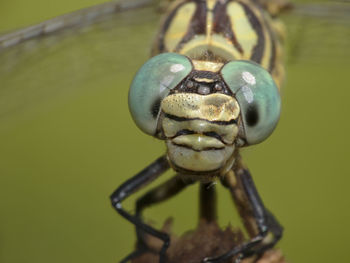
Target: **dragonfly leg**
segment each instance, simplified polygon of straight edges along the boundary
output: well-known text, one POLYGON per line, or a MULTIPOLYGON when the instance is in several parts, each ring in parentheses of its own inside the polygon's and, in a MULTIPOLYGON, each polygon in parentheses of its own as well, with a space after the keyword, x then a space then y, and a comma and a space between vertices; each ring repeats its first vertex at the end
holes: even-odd
POLYGON ((215 184, 211 183, 200 183, 200 219, 204 219, 205 221, 210 222, 215 221, 217 218, 217 198, 216 193, 215 184))
POLYGON ((149 250, 146 248, 141 248, 143 249, 138 249, 135 251, 134 251, 127 256, 119 262, 122 263, 126 263, 133 259, 138 257, 147 252, 149 250))
MULTIPOLYGON (((165 253, 169 245, 170 239, 168 234, 161 232, 146 224, 138 217, 129 213, 122 208, 122 201, 135 192, 141 188, 145 186, 160 176, 164 172, 169 169, 169 164, 166 157, 162 156, 135 176, 128 180, 124 183, 111 195, 111 199, 112 205, 118 213, 137 227, 149 234, 162 240, 163 244, 160 254, 159 262, 164 263, 166 259, 165 257, 166 255, 165 253)), ((130 258, 134 257, 136 252, 129 255, 126 259, 127 261, 130 258)))
POLYGON ((230 189, 233 198, 240 214, 243 220, 248 233, 251 239, 247 242, 234 248, 221 256, 213 258, 206 258, 202 261, 213 263, 225 262, 228 258, 236 257, 236 262, 240 262, 240 260, 254 254, 260 255, 266 250, 274 246, 282 236, 283 228, 269 211, 265 208, 254 184, 251 175, 247 169, 240 167, 226 174, 223 180, 223 185, 230 189), (272 236, 269 235, 271 232, 272 236))
MULTIPOLYGON (((141 221, 142 213, 146 208, 158 203, 162 202, 172 197, 182 191, 187 185, 194 183, 194 181, 186 181, 182 179, 178 174, 167 181, 151 190, 138 199, 136 203, 136 215, 141 221)), ((146 246, 144 236, 145 231, 142 228, 136 227, 136 231, 138 240, 138 247, 142 248, 146 246)))

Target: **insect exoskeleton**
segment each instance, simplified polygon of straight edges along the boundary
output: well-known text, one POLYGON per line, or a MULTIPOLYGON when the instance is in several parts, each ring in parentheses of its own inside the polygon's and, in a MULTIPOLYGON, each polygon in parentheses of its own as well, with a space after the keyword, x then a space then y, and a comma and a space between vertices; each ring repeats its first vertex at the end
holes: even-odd
POLYGON ((163 53, 152 58, 143 65, 136 75, 131 85, 129 93, 129 107, 133 118, 138 127, 145 133, 166 141, 168 157, 173 168, 184 174, 200 174, 215 175, 231 168, 234 162, 234 151, 239 147, 258 143, 266 139, 273 131, 278 121, 280 113, 280 98, 278 89, 270 74, 258 64, 250 61, 233 61, 226 63, 193 60, 183 55, 175 53, 163 53))

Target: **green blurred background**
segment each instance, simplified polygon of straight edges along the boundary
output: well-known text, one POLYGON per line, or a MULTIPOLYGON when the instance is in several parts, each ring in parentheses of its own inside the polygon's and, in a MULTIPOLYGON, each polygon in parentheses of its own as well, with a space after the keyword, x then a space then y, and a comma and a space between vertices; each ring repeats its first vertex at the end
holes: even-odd
MULTIPOLYGON (((33 262, 116 262, 132 250, 134 241, 134 228, 112 209, 108 198, 117 186, 165 152, 163 143, 141 133, 132 122, 127 107, 128 87, 134 73, 147 59, 150 46, 159 18, 151 9, 123 13, 90 28, 81 30, 77 37, 70 32, 28 43, 0 52, 0 263, 33 262)), ((348 110, 350 92, 348 78, 350 64, 347 59, 349 52, 342 49, 349 43, 348 27, 336 23, 333 28, 329 21, 301 19, 294 20, 287 17, 286 22, 291 22, 291 37, 288 46, 291 53, 287 70, 288 78, 283 93, 283 111, 278 127, 270 139, 260 145, 245 149, 243 154, 265 203, 274 213, 285 227, 285 236, 279 244, 290 262, 347 262, 348 237, 350 232, 347 224, 350 220, 349 201, 350 170, 347 160, 350 156, 348 110), (310 47, 304 47, 309 41, 310 47)), ((0 32, 36 23, 48 18, 104 1, 69 1, 17 0, 0 3, 0 32)), ((146 212, 146 218, 159 227, 168 216, 175 216, 174 231, 180 233, 195 227, 197 220, 197 186, 192 186, 177 197, 146 212)), ((229 195, 221 186, 219 192, 220 224, 224 226, 230 223, 235 226, 240 224, 229 195)), ((132 211, 134 197, 124 204, 132 211)), ((170 178, 168 172, 162 179, 170 178)))

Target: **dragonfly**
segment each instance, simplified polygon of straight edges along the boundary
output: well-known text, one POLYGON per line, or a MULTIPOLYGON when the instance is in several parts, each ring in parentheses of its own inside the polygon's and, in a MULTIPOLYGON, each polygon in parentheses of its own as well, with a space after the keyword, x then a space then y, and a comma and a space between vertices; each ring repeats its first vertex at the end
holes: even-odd
MULTIPOLYGON (((133 23, 147 21, 146 29, 144 33, 146 39, 152 38, 151 29, 157 28, 159 14, 152 8, 141 10, 142 7, 155 5, 152 1, 127 1, 107 4, 57 18, 30 28, 4 35, 0 38, 1 48, 0 59, 5 62, 0 68, 2 83, 1 110, 0 115, 4 122, 10 125, 13 117, 33 109, 36 104, 41 103, 70 95, 75 92, 80 92, 79 88, 71 89, 73 85, 70 78, 65 78, 59 86, 54 85, 47 88, 47 84, 52 83, 51 78, 57 78, 57 72, 50 73, 47 83, 43 82, 39 85, 34 81, 28 83, 27 89, 11 89, 17 80, 15 76, 20 72, 24 64, 31 61, 33 54, 41 53, 39 59, 43 60, 42 65, 37 65, 41 69, 45 69, 47 65, 45 57, 52 56, 54 52, 77 41, 72 38, 72 32, 80 31, 80 36, 86 41, 86 45, 101 38, 95 36, 90 38, 92 28, 98 27, 106 32, 114 32, 115 36, 107 36, 103 48, 107 49, 117 41, 123 40, 128 45, 135 50, 135 55, 147 56, 147 48, 140 49, 140 44, 136 42, 129 30, 125 31, 123 25, 132 28, 133 23), (129 13, 120 20, 122 15, 128 12, 136 12, 128 21, 129 13), (132 18, 141 15, 148 14, 135 22, 132 18), (119 19, 117 26, 113 20, 117 15, 119 19)), ((296 37, 289 47, 289 64, 307 60, 317 61, 319 55, 325 46, 342 45, 346 47, 347 43, 332 43, 336 38, 329 37, 322 43, 315 45, 312 41, 313 36, 309 36, 304 32, 303 22, 320 23, 317 18, 321 17, 327 22, 347 25, 345 4, 332 9, 327 6, 306 6, 295 8, 300 20, 290 29, 296 31, 296 37), (308 49, 303 46, 307 41, 312 42, 307 45, 308 49)), ((159 262, 164 262, 167 243, 167 236, 141 222, 139 218, 132 216, 122 209, 119 202, 138 187, 138 183, 148 182, 149 177, 156 178, 171 165, 174 170, 186 174, 188 170, 183 163, 189 160, 181 160, 182 164, 177 164, 178 157, 172 155, 173 161, 169 163, 170 156, 160 158, 138 175, 118 189, 112 196, 113 205, 123 216, 132 221, 144 231, 153 233, 158 237, 165 241, 159 262)), ((250 199, 258 198, 258 202, 255 208, 257 213, 258 208, 263 208, 261 228, 273 229, 275 238, 268 246, 272 245, 280 238, 282 229, 272 215, 267 211, 257 195, 248 170, 240 163, 235 173, 231 172, 232 165, 224 168, 230 168, 229 176, 241 175, 239 179, 242 184, 253 193, 250 199), (273 221, 272 226, 267 224, 266 221, 273 221)), ((79 75, 89 75, 95 61, 88 58, 91 53, 99 54, 101 45, 85 53, 77 48, 69 54, 71 61, 75 61, 75 57, 85 57, 85 67, 71 65, 66 69, 63 61, 61 65, 61 76, 70 76, 79 70, 79 75)), ((250 252, 251 247, 261 241, 267 232, 261 232, 256 239, 243 245, 239 250, 232 251, 220 258, 216 259, 207 258, 206 262, 218 262, 223 259, 239 254, 243 257, 250 252)), ((144 127, 138 118, 138 113, 133 112, 133 116, 138 126, 148 134, 152 133, 149 127, 144 127)), ((176 177, 169 181, 169 185, 176 185, 180 188, 185 187, 176 177)), ((248 139, 246 135, 237 145, 244 146, 257 139, 248 139)), ((166 102, 161 105, 155 105, 154 109, 161 109, 171 115, 171 109, 166 109, 166 102)), ((181 65, 186 69, 191 68, 187 60, 180 57, 181 65)), ((339 48, 333 48, 328 55, 338 57, 339 48)), ((203 216, 209 218, 213 217, 213 211, 203 211, 203 216)), ((199 71, 209 66, 197 63, 195 68, 199 71)), ((221 90, 231 95, 233 91, 222 85, 221 90)), ((207 95, 208 88, 201 87, 200 95, 207 95)), ((191 177, 196 176, 203 177, 201 171, 195 171, 191 177)), ((124 67, 135 67, 126 64, 131 62, 123 58, 124 67)), ((275 82, 282 82, 282 77, 275 76, 275 82)), ((34 77, 29 74, 21 78, 25 80, 34 77)), ((205 78, 197 76, 203 82, 208 82, 208 76, 205 78)), ((204 177, 202 185, 204 189, 208 182, 204 177)), ((113 54, 107 61, 113 65, 113 54)), ((120 66, 115 66, 113 70, 123 70, 120 66)), ((195 81, 186 85, 189 90, 195 81)), ((344 61, 349 53, 342 53, 344 61)), ((215 137, 209 130, 207 137, 215 137)), ((152 53, 162 52, 160 47, 152 53)), ((227 64, 226 60, 220 60, 220 64, 227 64)), ((183 136, 193 136, 187 131, 183 136)), ((246 75, 247 80, 252 79, 251 75, 246 75)), ((211 72, 217 73, 215 66, 211 72)), ((230 162, 240 162, 236 158, 230 162)), ((175 119, 168 118, 168 123, 175 119)), ((240 124, 235 121, 231 125, 240 124)), ((171 56, 166 59, 176 59, 171 56)), ((182 109, 176 109, 177 114, 182 109)), ((98 73, 91 77, 98 77, 98 73)), ((240 103, 234 102, 233 104, 240 105, 240 103)), ((177 116, 176 121, 182 118, 177 116)), ((79 82, 80 78, 73 80, 79 82)), ((323 28, 319 24, 317 28, 323 28)), ((221 85, 217 85, 218 91, 221 85)), ((230 105, 233 101, 227 101, 230 105)), ((113 50, 109 50, 111 55, 113 50)), ((209 58, 212 54, 207 54, 209 58)), ((172 97, 178 99, 182 97, 172 97)), ((148 124, 152 122, 150 118, 148 124)), ((258 219, 255 214, 254 219, 258 219)), ((143 232, 138 231, 139 235, 143 232)))
MULTIPOLYGON (((159 253, 159 263, 166 262, 166 251, 170 244, 169 234, 158 230, 142 221, 142 214, 145 208, 171 198, 183 190, 189 185, 199 182, 202 194, 200 198, 200 218, 209 222, 216 219, 216 205, 211 184, 219 179, 229 189, 233 196, 251 239, 219 256, 203 258, 203 262, 224 262, 235 256, 237 262, 253 254, 260 254, 274 246, 282 236, 283 228, 274 216, 263 204, 247 168, 243 165, 239 152, 239 148, 260 143, 271 134, 278 122, 281 105, 279 88, 284 78, 281 42, 283 38, 278 20, 272 20, 263 10, 262 4, 255 1, 207 1, 180 1, 176 2, 163 23, 154 44, 153 52, 155 56, 145 63, 137 73, 130 87, 129 96, 129 108, 135 123, 145 133, 165 141, 167 149, 166 153, 139 173, 121 185, 111 196, 112 204, 119 214, 136 226, 138 243, 137 250, 120 262, 126 262, 146 251, 148 246, 143 237, 143 232, 163 240, 163 245, 159 253), (149 191, 137 200, 135 216, 122 208, 122 201, 163 174, 171 167, 176 172, 175 176, 159 186, 149 191), (269 241, 268 233, 273 236, 269 241)), ((277 9, 275 1, 264 2, 266 10, 277 9)))

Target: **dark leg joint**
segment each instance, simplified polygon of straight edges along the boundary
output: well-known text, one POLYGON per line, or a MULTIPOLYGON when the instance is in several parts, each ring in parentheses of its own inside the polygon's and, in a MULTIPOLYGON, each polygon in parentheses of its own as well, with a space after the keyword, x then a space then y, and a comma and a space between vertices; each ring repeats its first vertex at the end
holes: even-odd
MULTIPOLYGON (((159 263, 165 263, 165 254, 166 250, 169 245, 169 236, 163 232, 159 231, 148 225, 142 222, 142 220, 137 216, 131 214, 124 210, 122 206, 121 202, 139 189, 145 186, 157 178, 169 168, 169 164, 165 156, 162 156, 150 165, 144 169, 139 173, 125 182, 112 194, 110 198, 112 205, 119 214, 133 224, 134 224, 137 229, 140 229, 153 236, 162 240, 164 244, 160 253, 159 263)), ((146 246, 141 247, 121 261, 126 262, 139 255, 143 253, 147 250, 146 246)))
POLYGON ((241 259, 254 255, 260 255, 270 248, 274 246, 281 237, 283 230, 281 226, 271 213, 266 209, 258 193, 251 176, 248 170, 238 166, 234 173, 228 174, 223 182, 225 186, 229 188, 235 201, 246 227, 251 238, 248 242, 234 248, 221 256, 213 258, 206 258, 204 262, 216 263, 223 262, 231 258, 235 257, 237 263, 241 259), (268 239, 269 232, 273 235, 273 239, 268 239))

